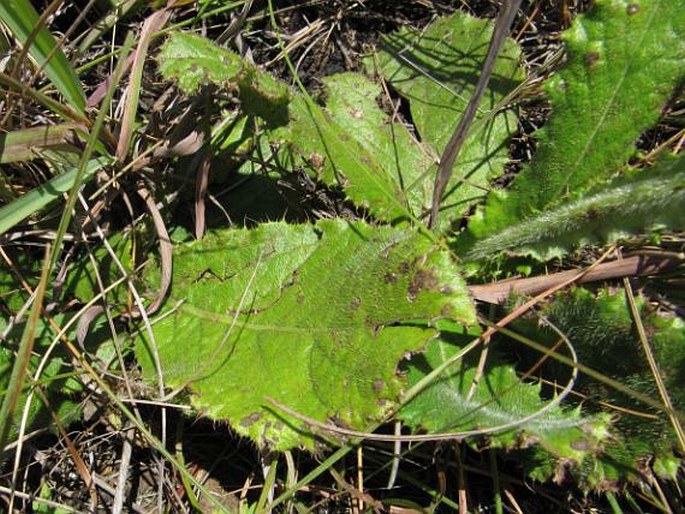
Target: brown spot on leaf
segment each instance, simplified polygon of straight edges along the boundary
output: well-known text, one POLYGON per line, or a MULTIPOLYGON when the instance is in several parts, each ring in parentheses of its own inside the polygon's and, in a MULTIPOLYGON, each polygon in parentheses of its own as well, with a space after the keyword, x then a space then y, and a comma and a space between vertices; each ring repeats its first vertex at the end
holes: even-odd
POLYGON ((383 327, 383 326, 375 322, 371 319, 367 317, 364 322, 365 326, 367 326, 371 331, 373 338, 377 337, 380 331, 383 327))
POLYGON ((383 389, 385 385, 384 381, 381 379, 376 379, 373 383, 373 389, 375 393, 380 393, 383 389))
POLYGON ((584 57, 585 62, 587 66, 591 68, 595 67, 600 58, 600 54, 597 52, 588 52, 584 57))
POLYGON ((261 418, 260 414, 255 412, 255 413, 250 414, 248 417, 244 418, 240 421, 240 426, 246 428, 250 427, 252 425, 256 422, 261 418))
POLYGON ((315 152, 312 152, 309 157, 309 161, 313 168, 317 171, 322 171, 325 160, 325 157, 315 152))
POLYGON ((635 13, 639 12, 640 7, 639 4, 633 3, 627 5, 627 13, 630 15, 637 14, 635 13))
POLYGON ((358 309, 360 307, 361 303, 361 299, 357 297, 355 297, 351 300, 350 305, 350 307, 354 310, 358 309))
POLYGON ((394 283, 398 281, 397 275, 393 272, 389 272, 385 274, 384 278, 384 282, 389 284, 390 283, 394 283))
POLYGON ((418 269, 414 275, 409 286, 409 296, 414 298, 422 291, 438 289, 438 279, 432 270, 424 269, 418 269))
POLYGON ((581 451, 587 451, 591 450, 591 445, 589 441, 585 439, 581 439, 574 441, 571 443, 571 447, 576 450, 581 451))

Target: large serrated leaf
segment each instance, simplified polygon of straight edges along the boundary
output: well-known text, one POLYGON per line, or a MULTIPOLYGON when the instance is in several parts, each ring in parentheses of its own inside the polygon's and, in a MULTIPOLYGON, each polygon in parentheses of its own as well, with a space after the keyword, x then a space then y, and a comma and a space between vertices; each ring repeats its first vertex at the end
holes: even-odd
MULTIPOLYGON (((446 142, 476 83, 492 29, 492 22, 458 14, 437 22, 421 37, 412 43, 417 54, 431 54, 423 63, 425 73, 435 73, 442 86, 421 74, 409 73, 386 52, 380 56, 386 70, 394 76, 407 75, 397 86, 424 96, 411 105, 427 145, 420 144, 404 126, 389 119, 376 103, 383 89, 360 74, 344 73, 325 78, 324 106, 314 103, 308 96, 292 95, 286 86, 241 60, 238 56, 202 38, 186 34, 171 34, 160 55, 160 69, 165 76, 176 79, 184 90, 193 91, 205 83, 238 85, 245 113, 262 117, 273 130, 269 137, 276 147, 285 144, 290 153, 281 163, 287 171, 305 166, 313 177, 332 187, 341 187, 353 202, 385 221, 419 220, 431 202, 437 156, 446 142), (443 47, 435 49, 436 41, 447 41, 443 47)), ((486 104, 487 110, 478 116, 473 133, 468 140, 454 180, 445 200, 459 216, 482 196, 488 181, 501 172, 506 153, 506 141, 515 124, 509 115, 490 112, 516 87, 520 73, 518 69, 518 47, 510 41, 498 61, 486 104)), ((402 31, 387 43, 388 50, 408 36, 402 31)))
MULTIPOLYGON (((540 384, 522 382, 513 366, 505 362, 492 362, 496 358, 492 356, 471 397, 469 395, 477 367, 469 358, 444 374, 420 393, 399 412, 399 417, 414 429, 425 429, 431 433, 450 432, 454 433, 509 426, 492 433, 489 437, 491 446, 509 449, 526 447, 533 443, 539 444, 555 457, 579 463, 600 445, 605 432, 606 421, 584 417, 577 411, 565 411, 555 405, 543 412, 547 404, 541 398, 540 384)), ((416 384, 430 372, 454 355, 472 336, 452 336, 449 341, 442 339, 431 342, 426 352, 412 358, 407 366, 409 384, 416 384)))
MULTIPOLYGON (((308 417, 321 421, 333 420, 361 430, 380 420, 397 399, 404 383, 395 369, 405 353, 419 350, 437 333, 429 324, 444 317, 468 324, 475 321, 474 309, 465 287, 447 253, 436 249, 427 238, 394 228, 327 220, 314 226, 270 223, 253 230, 226 230, 178 250, 175 263, 172 309, 153 326, 167 387, 190 386, 193 404, 210 417, 229 421, 235 430, 262 444, 268 443, 279 449, 314 444, 301 422, 276 411, 267 401, 270 397, 308 417)), ((155 378, 151 343, 142 332, 136 350, 146 376, 155 378)))
MULTIPOLYGON (((503 251, 515 254, 529 254, 542 260, 560 257, 578 246, 598 242, 613 242, 630 234, 656 227, 678 230, 685 228, 685 154, 677 158, 665 157, 651 168, 643 170, 629 178, 621 178, 579 199, 532 216, 521 223, 513 225, 474 244, 463 257, 469 260, 482 259, 503 251)), ((478 213, 475 219, 481 219, 478 213)))
MULTIPOLYGON (((461 11, 451 16, 440 18, 420 32, 409 29, 404 29, 385 37, 375 62, 366 61, 370 69, 377 63, 383 76, 408 100, 413 122, 418 129, 422 141, 433 149, 436 155, 442 152, 474 91, 487 51, 493 28, 492 21, 471 17, 461 11)), ((512 40, 507 40, 498 56, 492 77, 469 134, 461 151, 443 201, 443 208, 452 218, 462 215, 476 202, 482 199, 492 179, 502 174, 508 151, 507 143, 510 136, 516 129, 516 116, 510 111, 495 112, 503 107, 502 102, 520 84, 523 74, 519 66, 520 50, 512 40)))
POLYGON ((518 175, 508 191, 488 198, 483 214, 471 220, 465 247, 472 239, 480 239, 506 228, 542 209, 560 203, 570 196, 577 196, 610 177, 623 165, 634 151, 633 144, 638 136, 657 121, 661 110, 677 82, 682 79, 685 72, 685 11, 678 3, 666 1, 598 1, 588 13, 578 17, 564 37, 568 55, 567 64, 546 84, 554 114, 547 125, 538 133, 539 143, 533 162, 518 175))

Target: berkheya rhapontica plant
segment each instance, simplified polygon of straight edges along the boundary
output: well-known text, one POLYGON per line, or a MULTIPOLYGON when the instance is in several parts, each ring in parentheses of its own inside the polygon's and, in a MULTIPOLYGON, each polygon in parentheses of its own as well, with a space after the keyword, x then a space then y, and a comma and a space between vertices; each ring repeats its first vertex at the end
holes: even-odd
MULTIPOLYGON (((480 329, 466 280, 477 281, 494 257, 522 256, 542 262, 565 255, 585 244, 613 242, 626 235, 684 227, 685 174, 683 157, 659 154, 652 166, 629 167, 637 137, 656 123, 685 70, 685 12, 674 2, 598 1, 589 12, 578 17, 564 35, 567 62, 543 85, 553 116, 537 134, 537 152, 506 189, 492 188, 507 162, 508 141, 518 124, 512 101, 526 78, 515 41, 506 42, 442 203, 439 222, 431 232, 425 225, 436 171, 436 161, 473 90, 494 24, 459 13, 439 19, 421 33, 405 29, 386 37, 379 51, 367 59, 367 74, 346 73, 325 77, 318 99, 290 87, 203 38, 185 33, 171 33, 159 53, 160 72, 190 94, 209 84, 233 90, 242 103, 239 112, 226 113, 213 132, 214 150, 238 152, 246 161, 237 174, 244 178, 228 197, 227 204, 253 199, 255 210, 276 212, 275 220, 288 214, 260 204, 279 174, 307 172, 310 179, 342 191, 350 203, 369 214, 364 220, 328 219, 312 223, 262 222, 248 228, 224 228, 175 249, 172 291, 165 310, 154 323, 154 341, 141 329, 136 351, 146 377, 155 382, 162 375, 165 388, 189 388, 192 405, 204 416, 229 422, 235 431, 274 449, 309 448, 334 435, 313 423, 366 432, 391 419, 398 419, 416 432, 489 434, 489 445, 512 450, 526 448, 531 475, 544 480, 562 469, 574 469, 592 485, 627 476, 642 457, 655 455, 658 473, 674 475, 672 427, 663 411, 651 425, 610 411, 560 404, 562 393, 543 398, 540 382, 520 379, 520 370, 493 347, 476 386, 472 379, 480 372, 473 355, 480 329), (409 103, 415 134, 381 109, 377 101, 383 90, 377 77, 382 77, 409 103), (448 359, 458 362, 432 381, 425 379, 448 359), (470 212, 465 230, 455 229, 470 212)), ((654 389, 621 294, 576 290, 543 308, 548 318, 566 332, 579 360, 610 378, 631 378, 627 386, 651 395, 654 389), (613 366, 596 357, 610 348, 626 363, 613 366)), ((684 337, 682 319, 663 320, 640 305, 676 408, 683 408, 684 337)), ((517 328, 540 342, 550 340, 552 331, 522 324, 517 328)), ((618 405, 636 402, 625 391, 609 395, 618 405)), ((579 385, 591 397, 600 395, 598 387, 580 380, 579 385)), ((553 379, 568 381, 573 374, 567 365, 553 379)), ((146 278, 156 281, 154 265, 146 278)))

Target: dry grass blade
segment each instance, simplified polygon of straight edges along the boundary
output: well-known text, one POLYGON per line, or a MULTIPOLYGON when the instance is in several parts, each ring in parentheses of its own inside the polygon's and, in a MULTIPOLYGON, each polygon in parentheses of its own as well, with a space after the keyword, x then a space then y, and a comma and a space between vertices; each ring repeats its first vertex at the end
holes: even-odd
MULTIPOLYGON (((628 278, 623 278, 623 283, 631 312, 646 359, 657 386, 660 395, 665 407, 670 411, 674 411, 674 406, 668 393, 650 345, 634 295, 632 286, 628 278)), ((669 418, 674 429, 681 451, 685 451, 685 433, 679 419, 675 416, 669 413, 669 418)))
POLYGON ((171 15, 170 11, 165 9, 157 11, 146 20, 143 26, 139 43, 134 55, 134 58, 130 81, 126 91, 126 102, 120 128, 119 138, 116 150, 116 156, 118 161, 123 162, 129 150, 137 110, 142 78, 143 67, 147 56, 150 43, 155 33, 161 29, 166 23, 171 15))
POLYGON ((441 200, 451 176, 456 158, 468 134, 469 128, 477 111, 478 106, 487 86, 498 54, 521 3, 521 0, 506 0, 502 6, 494 29, 485 61, 482 67, 480 76, 473 95, 469 101, 459 123, 456 128, 441 157, 434 185, 432 205, 428 226, 432 229, 435 225, 438 217, 441 200))
POLYGON ((172 258, 173 246, 161 214, 150 193, 144 188, 140 188, 138 191, 139 196, 144 200, 153 220, 154 226, 157 233, 160 248, 161 270, 161 280, 159 289, 154 300, 146 310, 148 315, 157 311, 160 307, 165 298, 171 284, 172 270, 172 258))
POLYGON ((57 101, 17 80, 6 73, 0 72, 0 85, 4 86, 18 94, 32 99, 43 105, 66 120, 75 122, 89 126, 91 125, 90 121, 85 115, 69 106, 57 101))
MULTIPOLYGON (((34 390, 39 396, 42 402, 50 412, 54 425, 58 430, 67 448, 67 451, 72 460, 79 475, 90 491, 91 499, 95 499, 94 480, 85 462, 58 416, 50 404, 49 399, 38 385, 34 390)), ((15 455, 14 466, 12 474, 12 483, 16 485, 18 477, 22 452, 22 445, 20 444, 15 455)), ((27 400, 21 422, 20 434, 24 433, 31 401, 30 396, 27 400)), ((13 512, 13 503, 15 495, 11 494, 10 500, 9 511, 13 512)))
MULTIPOLYGON (((552 353, 551 357, 561 363, 573 367, 577 367, 578 371, 612 388, 649 406, 676 418, 681 421, 685 421, 685 413, 672 409, 657 401, 647 395, 630 388, 618 381, 608 377, 587 366, 578 363, 574 363, 571 359, 557 353, 552 353)), ((510 330, 505 327, 499 327, 498 331, 507 336, 539 352, 548 352, 548 348, 514 331, 510 330)), ((490 323, 486 320, 482 320, 492 328, 497 326, 490 323)))
POLYGON ((201 159, 201 161, 197 170, 195 194, 195 237, 200 240, 203 236, 205 231, 206 225, 205 215, 206 207, 205 197, 206 197, 209 180, 209 174, 211 161, 209 153, 205 152, 201 159))
POLYGON ((84 128, 76 123, 63 123, 56 125, 50 125, 28 128, 30 129, 17 130, 0 135, 0 164, 26 161, 36 158, 39 150, 56 150, 63 149, 76 151, 74 144, 78 129, 84 128))

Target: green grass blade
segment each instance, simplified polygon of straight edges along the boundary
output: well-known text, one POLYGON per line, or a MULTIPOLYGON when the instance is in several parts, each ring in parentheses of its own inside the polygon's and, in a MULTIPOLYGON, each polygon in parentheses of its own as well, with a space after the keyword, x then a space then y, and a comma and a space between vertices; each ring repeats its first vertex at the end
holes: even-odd
MULTIPOLYGON (((58 199, 72 188, 78 169, 73 168, 37 187, 28 193, 0 209, 0 235, 4 233, 31 215, 58 199)), ((86 167, 83 180, 87 180, 105 165, 109 164, 109 160, 104 158, 90 160, 86 167)))
POLYGON ((2 404, 0 408, 0 462, 2 459, 5 446, 12 422, 15 409, 21 394, 36 336, 36 329, 39 324, 43 309, 43 302, 47 286, 49 269, 47 259, 49 252, 49 245, 41 276, 28 320, 25 327, 11 374, 6 395, 2 399, 2 404))
MULTIPOLYGON (((38 30, 29 49, 29 54, 44 71, 48 78, 55 86, 71 106, 80 113, 84 113, 85 105, 85 96, 78 77, 71 64, 65 55, 58 46, 53 36, 46 28, 42 27, 38 30)), ((39 15, 28 0, 3 0, 0 4, 0 21, 7 26, 12 33, 22 45, 27 43, 39 21, 39 15)))

